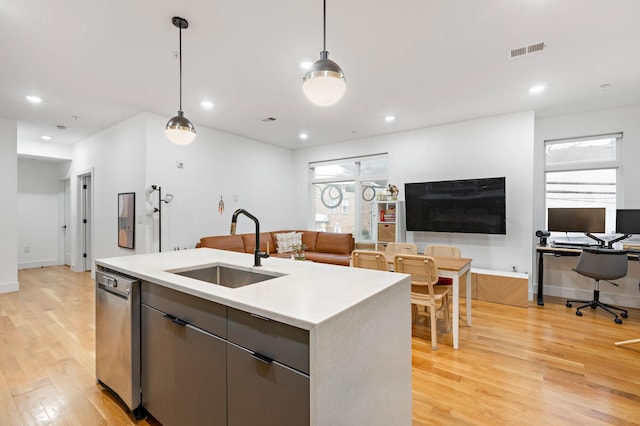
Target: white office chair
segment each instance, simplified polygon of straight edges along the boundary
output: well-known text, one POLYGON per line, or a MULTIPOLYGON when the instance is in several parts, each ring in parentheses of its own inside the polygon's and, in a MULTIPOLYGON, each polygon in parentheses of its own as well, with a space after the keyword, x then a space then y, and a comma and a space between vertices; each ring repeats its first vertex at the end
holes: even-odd
POLYGON ((600 302, 599 297, 599 281, 604 280, 616 286, 619 285, 608 280, 621 278, 627 275, 628 261, 627 252, 622 250, 585 248, 581 253, 578 264, 573 270, 582 275, 595 279, 594 295, 592 300, 567 300, 566 306, 571 308, 573 303, 582 303, 584 304, 576 308, 576 316, 582 316, 582 309, 587 307, 604 309, 615 317, 614 321, 618 324, 622 324, 622 320, 618 316, 613 310, 621 311, 620 315, 623 319, 628 317, 628 311, 622 308, 600 302))

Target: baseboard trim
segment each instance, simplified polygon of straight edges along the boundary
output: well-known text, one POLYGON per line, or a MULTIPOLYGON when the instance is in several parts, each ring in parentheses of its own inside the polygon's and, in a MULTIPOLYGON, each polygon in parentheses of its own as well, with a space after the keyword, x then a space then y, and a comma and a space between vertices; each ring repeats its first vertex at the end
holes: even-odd
POLYGON ((42 260, 38 261, 22 262, 18 263, 18 269, 27 269, 45 267, 58 265, 58 260, 56 259, 51 259, 49 260, 42 260))
POLYGON ((10 282, 8 283, 0 283, 0 293, 7 293, 12 292, 19 291, 19 282, 10 282))
MULTIPOLYGON (((544 285, 544 291, 545 295, 559 297, 565 299, 580 299, 589 300, 593 298, 593 289, 586 290, 560 287, 561 286, 554 286, 544 285)), ((633 295, 609 293, 605 291, 600 291, 600 300, 606 303, 623 307, 639 309, 640 307, 640 297, 633 295)))

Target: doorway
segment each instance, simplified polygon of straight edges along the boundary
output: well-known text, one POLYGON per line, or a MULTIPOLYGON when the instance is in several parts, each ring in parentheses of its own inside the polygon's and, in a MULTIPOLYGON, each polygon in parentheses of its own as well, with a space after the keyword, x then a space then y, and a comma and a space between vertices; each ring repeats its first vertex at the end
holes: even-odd
POLYGON ((78 175, 79 183, 79 191, 80 191, 78 215, 79 219, 79 261, 78 263, 80 271, 91 271, 93 266, 93 252, 92 247, 93 225, 93 219, 92 208, 93 204, 92 191, 92 173, 78 175))

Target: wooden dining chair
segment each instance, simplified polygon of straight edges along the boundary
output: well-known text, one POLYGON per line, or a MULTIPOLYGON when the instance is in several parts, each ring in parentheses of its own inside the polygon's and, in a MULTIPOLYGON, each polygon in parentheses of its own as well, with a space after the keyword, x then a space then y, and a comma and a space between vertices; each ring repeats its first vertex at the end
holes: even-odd
POLYGON ((437 257, 442 257, 461 258, 461 251, 458 247, 446 245, 427 245, 424 251, 424 255, 428 256, 437 257))
POLYGON ((379 252, 375 251, 359 250, 354 250, 352 253, 352 266, 358 268, 375 269, 373 270, 389 271, 388 263, 384 253, 379 252))
MULTIPOLYGON (((428 256, 437 257, 442 257, 461 258, 461 250, 457 247, 453 246, 441 245, 427 245, 424 251, 424 255, 428 256)), ((451 278, 445 277, 440 277, 436 285, 452 285, 453 281, 451 278)))
POLYGON ((416 245, 412 243, 392 242, 388 243, 385 251, 389 253, 402 254, 418 254, 418 250, 416 245))
POLYGON ((438 271, 436 261, 433 257, 420 255, 412 255, 396 254, 394 257, 394 271, 411 275, 411 295, 412 313, 417 312, 417 305, 426 307, 430 316, 432 350, 437 350, 437 315, 442 314, 445 321, 446 330, 450 331, 451 327, 451 321, 449 307, 449 300, 450 286, 436 286, 438 279, 438 271))

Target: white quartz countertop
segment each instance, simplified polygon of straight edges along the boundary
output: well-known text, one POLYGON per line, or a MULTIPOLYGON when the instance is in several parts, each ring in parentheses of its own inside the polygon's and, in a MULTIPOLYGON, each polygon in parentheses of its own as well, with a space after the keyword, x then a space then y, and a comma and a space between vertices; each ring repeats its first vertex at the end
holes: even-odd
POLYGON ((408 275, 386 272, 271 257, 262 260, 262 267, 253 267, 253 255, 235 252, 205 248, 98 259, 97 265, 215 302, 260 315, 308 330, 337 314, 350 308, 396 284, 403 282, 410 289, 408 275), (178 275, 169 271, 182 270, 221 264, 244 270, 283 276, 238 288, 230 288, 178 275))

